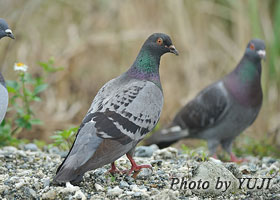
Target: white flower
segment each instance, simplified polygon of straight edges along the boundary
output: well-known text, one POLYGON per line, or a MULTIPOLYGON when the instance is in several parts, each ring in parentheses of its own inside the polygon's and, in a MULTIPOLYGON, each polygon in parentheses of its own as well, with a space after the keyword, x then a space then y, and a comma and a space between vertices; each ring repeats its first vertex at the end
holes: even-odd
POLYGON ((20 63, 15 63, 14 68, 15 71, 21 71, 26 72, 28 68, 28 66, 23 63, 22 63, 18 62, 20 63))

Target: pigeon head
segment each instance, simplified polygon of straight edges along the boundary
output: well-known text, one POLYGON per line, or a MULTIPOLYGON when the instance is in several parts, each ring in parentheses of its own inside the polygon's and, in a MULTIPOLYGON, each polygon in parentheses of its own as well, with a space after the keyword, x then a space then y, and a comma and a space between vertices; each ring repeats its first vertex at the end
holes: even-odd
POLYGON ((162 55, 169 52, 175 54, 175 55, 179 55, 169 36, 165 34, 161 33, 155 33, 148 37, 148 38, 144 43, 136 59, 133 64, 127 72, 126 74, 131 77, 136 78, 142 80, 148 80, 153 82, 161 88, 159 72, 160 59, 162 55))
POLYGON ((265 44, 263 40, 257 39, 252 39, 248 44, 246 49, 245 56, 249 58, 249 59, 254 61, 258 61, 262 59, 265 59, 266 53, 265 48, 265 44))
POLYGON ((4 19, 0 18, 0 39, 4 37, 9 37, 13 39, 15 39, 15 38, 12 32, 7 23, 4 19))
POLYGON ((169 36, 163 33, 154 33, 146 40, 142 48, 143 49, 148 50, 154 54, 156 54, 160 56, 164 54, 169 52, 175 54, 175 55, 179 55, 178 51, 172 43, 172 42, 169 36))
POLYGON ((158 73, 159 63, 160 65, 160 59, 162 55, 169 52, 175 54, 175 55, 179 55, 179 54, 168 35, 161 33, 155 33, 148 37, 148 38, 144 43, 133 65, 132 66, 133 69, 137 69, 138 72, 147 73, 158 73))

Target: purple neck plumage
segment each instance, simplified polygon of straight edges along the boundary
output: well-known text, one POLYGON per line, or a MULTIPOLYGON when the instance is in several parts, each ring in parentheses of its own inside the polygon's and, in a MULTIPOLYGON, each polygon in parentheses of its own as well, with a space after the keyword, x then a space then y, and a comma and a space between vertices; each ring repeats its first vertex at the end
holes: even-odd
POLYGON ((161 86, 159 73, 160 55, 154 54, 146 50, 142 49, 141 50, 132 66, 130 68, 126 73, 129 77, 135 78, 137 79, 150 81, 154 83, 161 89, 161 86))
POLYGON ((261 105, 263 96, 262 92, 261 83, 261 60, 252 60, 248 59, 244 56, 236 68, 229 74, 223 79, 225 86, 229 92, 234 98, 234 99, 242 105, 252 107, 257 107, 261 105))
POLYGON ((142 80, 146 80, 156 83, 160 83, 160 77, 158 72, 149 73, 145 73, 145 72, 138 70, 140 69, 134 68, 133 67, 131 68, 127 71, 127 74, 131 77, 142 80))

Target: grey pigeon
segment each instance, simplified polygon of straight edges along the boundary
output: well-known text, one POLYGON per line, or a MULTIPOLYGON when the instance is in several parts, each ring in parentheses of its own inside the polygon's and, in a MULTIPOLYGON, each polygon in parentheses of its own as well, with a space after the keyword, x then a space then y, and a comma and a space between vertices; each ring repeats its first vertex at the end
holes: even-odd
POLYGON ((210 153, 213 157, 216 157, 216 148, 220 143, 223 149, 231 155, 231 160, 237 162, 241 162, 231 151, 233 141, 237 136, 254 122, 261 108, 263 95, 261 85, 261 61, 265 56, 265 45, 263 41, 259 39, 253 39, 248 43, 243 57, 235 69, 220 80, 210 85, 204 89, 191 101, 182 108, 175 116, 172 122, 165 128, 156 132, 150 137, 144 140, 144 145, 157 144, 160 148, 164 148, 183 138, 197 138, 207 140, 210 153))
POLYGON ((132 158, 136 144, 143 139, 145 135, 155 127, 159 119, 163 104, 163 96, 159 73, 160 58, 165 53, 170 52, 179 55, 168 35, 161 33, 154 33, 144 43, 133 65, 124 73, 118 77, 106 83, 99 91, 94 99, 90 108, 82 122, 79 129, 74 142, 66 158, 58 168, 54 181, 58 183, 69 182, 75 184, 81 181, 85 172, 98 168, 111 163, 112 168, 110 172, 117 172, 114 161, 126 154, 132 166, 129 172, 138 171, 142 168, 150 168, 150 165, 137 165, 132 158))
MULTIPOLYGON (((4 78, 1 72, 0 73, 0 125, 3 120, 5 116, 7 110, 8 104, 8 91, 7 91, 4 78)), ((0 18, 0 39, 4 37, 9 37, 13 39, 14 39, 14 37, 11 30, 9 29, 8 25, 5 20, 0 18)))

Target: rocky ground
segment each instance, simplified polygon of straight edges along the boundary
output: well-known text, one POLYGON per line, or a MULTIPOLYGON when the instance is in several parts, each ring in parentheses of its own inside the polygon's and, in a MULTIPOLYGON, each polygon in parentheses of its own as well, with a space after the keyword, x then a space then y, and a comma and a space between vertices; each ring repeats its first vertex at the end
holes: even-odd
MULTIPOLYGON (((135 159, 138 164, 151 164, 154 170, 144 169, 138 174, 132 176, 120 175, 113 176, 107 173, 110 166, 105 166, 99 169, 86 173, 84 177, 84 181, 78 186, 66 186, 68 187, 54 186, 52 183, 52 178, 65 153, 61 152, 55 148, 44 151, 39 150, 34 144, 28 144, 19 149, 12 147, 5 147, 0 150, 0 197, 3 199, 90 199, 92 200, 101 199, 187 199, 191 200, 202 199, 280 199, 280 160, 268 157, 260 159, 253 157, 246 157, 248 161, 238 165, 234 163, 225 163, 211 158, 207 159, 202 151, 195 151, 190 154, 183 154, 178 152, 178 150, 170 147, 159 151, 156 146, 144 147, 138 147, 135 159)), ((121 169, 126 169, 130 167, 129 162, 124 156, 117 161, 117 166, 121 169)))

